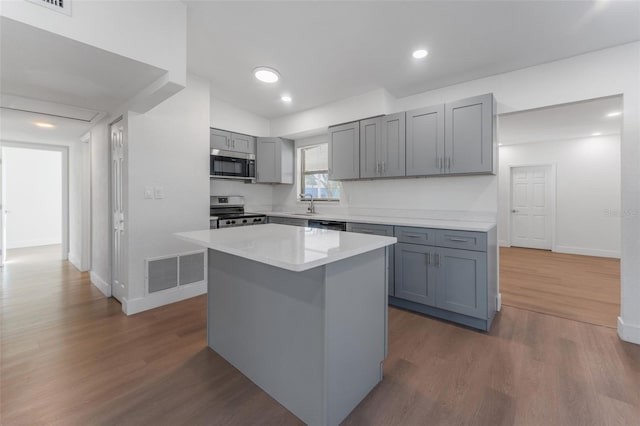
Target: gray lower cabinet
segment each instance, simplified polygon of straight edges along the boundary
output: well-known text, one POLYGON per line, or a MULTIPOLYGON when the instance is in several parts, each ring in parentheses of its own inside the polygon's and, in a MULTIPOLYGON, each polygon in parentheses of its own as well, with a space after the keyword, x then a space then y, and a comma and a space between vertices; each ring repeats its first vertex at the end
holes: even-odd
POLYGON ((395 261, 395 297, 419 303, 423 305, 434 306, 436 302, 436 277, 430 265, 430 260, 432 247, 414 244, 398 243, 395 247, 396 254, 395 261))
POLYGON ((294 226, 307 227, 308 225, 308 220, 304 219, 293 218, 285 217, 272 216, 268 216, 268 223, 272 223, 279 224, 294 226))
POLYGON ((444 150, 445 154, 445 174, 493 173, 494 118, 495 110, 493 94, 486 94, 445 104, 445 121, 446 125, 444 150))
POLYGON ((395 246, 395 294, 388 299, 390 304, 488 331, 496 311, 497 285, 497 240, 495 227, 488 232, 476 232, 395 226, 395 235, 399 241, 395 246))
POLYGON ((487 318, 487 253, 467 250, 444 248, 437 248, 435 252, 437 259, 437 285, 435 306, 442 309, 478 318, 487 318))
POLYGON ((329 179, 334 180, 359 179, 360 175, 360 122, 355 122, 329 127, 328 132, 329 175, 329 179))
POLYGON ((257 142, 256 163, 256 183, 271 183, 292 184, 294 181, 294 142, 286 139, 268 137, 270 138, 258 138, 257 142))
MULTIPOLYGON (((361 223, 347 223, 347 232, 351 232, 376 235, 394 237, 394 227, 391 225, 385 225, 361 223)), ((389 256, 388 263, 388 294, 392 296, 395 294, 395 246, 389 246, 388 249, 389 256)))

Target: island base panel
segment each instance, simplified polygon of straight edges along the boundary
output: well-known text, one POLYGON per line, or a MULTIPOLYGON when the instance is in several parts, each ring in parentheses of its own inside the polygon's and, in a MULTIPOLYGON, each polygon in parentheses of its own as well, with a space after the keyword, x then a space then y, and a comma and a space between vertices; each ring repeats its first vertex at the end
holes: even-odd
POLYGON ((309 425, 338 425, 382 378, 381 366, 386 350, 386 269, 385 249, 379 249, 302 272, 290 271, 209 249, 209 272, 208 295, 208 345, 299 418, 309 425))

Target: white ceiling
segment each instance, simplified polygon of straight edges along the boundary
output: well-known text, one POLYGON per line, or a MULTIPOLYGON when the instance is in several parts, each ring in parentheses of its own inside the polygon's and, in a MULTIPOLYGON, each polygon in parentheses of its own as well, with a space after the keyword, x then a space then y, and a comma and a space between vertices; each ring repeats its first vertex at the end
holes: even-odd
MULTIPOLYGON (((47 112, 54 115, 65 115, 71 110, 67 106, 85 108, 94 111, 112 111, 164 74, 164 70, 108 52, 4 17, 0 17, 0 86, 2 95, 10 95, 29 104, 29 99, 50 102, 47 112)), ((3 108, 0 112, 2 116, 2 138, 13 138, 33 126, 32 122, 37 120, 57 123, 57 127, 46 134, 72 135, 77 138, 95 124, 95 119, 90 122, 57 119, 53 117, 7 110, 3 108)), ((33 140, 44 130, 38 129, 32 138, 21 140, 33 140)), ((33 101, 32 105, 40 107, 42 103, 33 101)), ((89 115, 98 119, 94 113, 89 115)))
POLYGON ((23 141, 35 143, 66 143, 75 141, 79 141, 81 136, 85 134, 94 124, 76 120, 71 120, 63 118, 46 115, 3 109, 0 112, 0 139, 4 141, 23 141), (35 125, 34 122, 46 122, 56 126, 53 128, 42 128, 35 125))
POLYGON ((188 0, 188 65, 191 71, 211 80, 213 96, 270 119, 383 87, 397 98, 452 84, 555 60, 640 39, 640 2, 598 1, 521 1, 335 2, 320 1, 314 2, 221 2, 188 0), (275 67, 281 74, 281 81, 270 87, 253 79, 252 68, 263 65, 275 67), (421 62, 411 58, 411 51, 421 47, 429 49, 429 56, 421 62), (293 102, 287 105, 279 100, 284 92, 293 96, 293 102))
POLYGON ((555 106, 500 115, 498 121, 498 138, 501 145, 508 145, 546 141, 554 141, 592 136, 595 132, 603 135, 620 134, 622 116, 608 117, 608 113, 616 111, 622 112, 622 97, 614 96, 555 106))

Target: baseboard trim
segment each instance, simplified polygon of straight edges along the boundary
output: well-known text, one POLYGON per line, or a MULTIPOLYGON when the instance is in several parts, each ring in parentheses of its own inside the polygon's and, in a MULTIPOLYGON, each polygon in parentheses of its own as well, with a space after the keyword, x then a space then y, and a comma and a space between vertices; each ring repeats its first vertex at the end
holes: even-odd
POLYGON ((498 293, 496 297, 496 309, 498 312, 501 311, 501 307, 502 299, 501 293, 498 293))
POLYGON ((621 339, 627 342, 638 344, 640 345, 640 325, 626 324, 622 318, 618 316, 618 334, 621 339))
POLYGON ((611 250, 606 250, 585 248, 568 246, 556 246, 553 251, 561 253, 581 255, 601 257, 614 258, 620 258, 621 256, 619 251, 611 250))
POLYGON ((131 315, 183 300, 201 295, 207 293, 207 281, 191 284, 168 290, 148 295, 144 297, 127 300, 127 304, 123 304, 123 310, 127 315, 131 315))
POLYGON ((96 287, 107 297, 111 297, 111 286, 103 279, 97 274, 93 271, 90 271, 90 280, 92 284, 96 287))
POLYGON ((511 243, 510 245, 509 241, 503 240, 499 240, 499 246, 502 247, 511 247, 511 243))

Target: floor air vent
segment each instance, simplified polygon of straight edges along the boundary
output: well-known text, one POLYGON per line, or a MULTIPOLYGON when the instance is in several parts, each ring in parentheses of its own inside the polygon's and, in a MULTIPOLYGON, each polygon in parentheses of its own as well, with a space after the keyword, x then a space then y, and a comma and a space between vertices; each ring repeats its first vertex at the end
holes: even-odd
POLYGON ((67 15, 71 16, 71 0, 26 0, 32 3, 40 5, 67 15))
POLYGON ((205 280, 205 251, 182 254, 149 259, 145 259, 146 267, 146 282, 147 290, 149 294, 178 287, 185 285, 201 282, 205 280))

